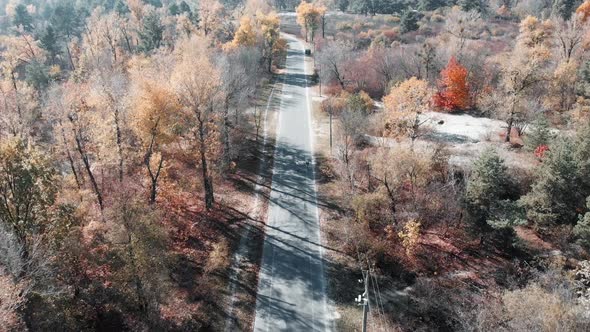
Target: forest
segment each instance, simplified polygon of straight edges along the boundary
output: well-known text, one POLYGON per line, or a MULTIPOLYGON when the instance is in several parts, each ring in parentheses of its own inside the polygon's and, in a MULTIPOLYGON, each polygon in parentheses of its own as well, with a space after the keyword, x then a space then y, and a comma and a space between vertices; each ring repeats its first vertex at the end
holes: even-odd
POLYGON ((362 309, 353 301, 368 283, 368 331, 589 331, 590 319, 590 1, 567 0, 0 0, 0 331, 254 331, 265 228, 272 199, 274 152, 280 148, 280 111, 292 96, 284 94, 289 59, 299 58, 287 38, 298 38, 308 54, 300 59, 311 71, 297 82, 308 94, 312 117, 313 167, 328 302, 334 309, 334 331, 361 331, 362 309))
MULTIPOLYGON (((369 329, 393 331, 586 331, 590 326, 588 311, 589 197, 588 174, 590 130, 587 88, 590 2, 574 1, 447 1, 387 2, 400 4, 391 15, 376 2, 362 12, 356 3, 335 2, 334 13, 323 14, 322 4, 310 5, 319 17, 316 21, 284 17, 282 30, 296 33, 299 28, 315 50, 316 112, 316 126, 319 160, 319 188, 322 205, 321 223, 327 245, 329 295, 342 315, 336 325, 339 331, 357 331, 360 327, 360 310, 350 299, 351 289, 363 290, 357 281, 371 275, 369 287, 369 329)), ((312 11, 302 5, 297 9, 300 17, 312 11)))
POLYGON ((250 198, 232 181, 239 168, 251 168, 257 144, 260 115, 249 110, 272 76, 271 72, 283 52, 279 35, 279 18, 270 6, 257 2, 220 4, 217 0, 199 2, 115 1, 11 1, 3 3, 1 47, 0 186, 0 331, 173 330, 214 329, 217 291, 225 286, 223 274, 229 262, 233 234, 228 225, 242 218, 237 212, 250 198))

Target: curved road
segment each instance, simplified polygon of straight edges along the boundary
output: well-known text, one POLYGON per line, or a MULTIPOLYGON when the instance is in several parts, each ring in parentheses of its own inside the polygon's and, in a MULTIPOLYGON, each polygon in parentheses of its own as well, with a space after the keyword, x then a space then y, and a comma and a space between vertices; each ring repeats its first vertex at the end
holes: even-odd
POLYGON ((327 305, 316 191, 313 154, 313 141, 311 131, 311 121, 310 100, 303 44, 292 36, 283 34, 288 43, 288 50, 281 94, 272 184, 266 227, 266 236, 264 244, 259 280, 254 331, 332 331, 330 313, 327 305))

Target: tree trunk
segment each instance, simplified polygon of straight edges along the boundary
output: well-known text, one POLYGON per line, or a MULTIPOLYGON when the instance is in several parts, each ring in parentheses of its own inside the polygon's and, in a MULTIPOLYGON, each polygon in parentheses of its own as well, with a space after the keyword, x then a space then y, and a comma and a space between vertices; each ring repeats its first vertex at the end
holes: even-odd
POLYGON ((150 175, 151 182, 150 195, 149 204, 152 205, 156 202, 157 192, 157 186, 160 173, 162 168, 163 162, 163 158, 161 158, 158 165, 158 169, 157 169, 155 174, 154 174, 151 169, 149 165, 148 167, 148 171, 150 175))
POLYGON ((133 245, 131 233, 128 226, 128 224, 126 221, 125 225, 127 229, 128 245, 127 249, 131 267, 132 272, 132 276, 139 307, 139 310, 144 316, 147 315, 147 307, 148 305, 144 290, 143 283, 139 275, 133 245))
POLYGON ((119 182, 123 182, 124 168, 123 154, 122 143, 122 137, 120 125, 119 113, 119 109, 115 108, 114 118, 116 134, 116 141, 118 153, 118 161, 119 171, 118 169, 119 182))
POLYGON ((64 145, 64 149, 65 149, 68 160, 75 179, 75 181, 79 190, 81 189, 81 184, 75 165, 74 161, 68 146, 63 125, 61 128, 62 138, 64 145))
POLYGON ((224 151, 223 158, 224 166, 227 167, 230 161, 230 153, 231 145, 229 131, 230 124, 229 117, 229 99, 226 97, 223 118, 223 137, 224 151))
POLYGON ((68 57, 71 67, 72 71, 75 71, 76 68, 75 67, 71 53, 69 46, 69 44, 70 38, 68 37, 66 41, 66 49, 68 57))
POLYGON ((148 149, 144 158, 144 163, 148 171, 148 173, 151 182, 149 204, 151 205, 156 202, 157 192, 157 185, 163 164, 163 159, 162 155, 158 164, 157 170, 154 172, 151 168, 151 159, 154 151, 155 139, 155 131, 153 131, 148 149))
POLYGON ((385 187, 387 191, 388 196, 390 199, 390 210, 392 214, 392 217, 393 223, 396 223, 396 214, 397 208, 396 210, 397 201, 395 197, 395 194, 391 188, 388 182, 387 178, 386 176, 383 182, 385 187))
POLYGON ((92 171, 88 156, 84 148, 80 138, 76 130, 77 129, 72 129, 73 131, 76 143, 77 149, 79 153, 91 182, 93 190, 96 196, 99 206, 100 210, 102 211, 104 207, 103 203, 103 199, 95 177, 92 171))
POLYGON ((511 141, 511 131, 513 126, 514 120, 514 110, 515 106, 513 104, 512 106, 508 121, 507 133, 506 135, 505 142, 508 143, 511 141))
POLYGON ((199 126, 199 146, 201 161, 202 176, 205 194, 205 206, 208 211, 213 207, 214 201, 214 196, 213 185, 212 180, 209 174, 207 161, 206 154, 206 145, 205 140, 206 132, 205 125, 204 121, 200 118, 198 118, 199 126))

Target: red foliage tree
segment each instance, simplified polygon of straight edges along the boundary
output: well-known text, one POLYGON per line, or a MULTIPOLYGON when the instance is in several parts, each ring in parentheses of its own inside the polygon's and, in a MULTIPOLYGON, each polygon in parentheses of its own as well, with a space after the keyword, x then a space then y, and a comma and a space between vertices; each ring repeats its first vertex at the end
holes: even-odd
POLYGON ((550 148, 546 145, 540 145, 534 150, 534 154, 537 158, 541 159, 545 156, 546 152, 550 150, 550 148))
POLYGON ((470 89, 467 80, 467 69, 459 64, 455 57, 452 57, 449 61, 447 67, 442 70, 440 74, 440 78, 438 83, 439 87, 439 92, 435 94, 434 99, 435 106, 449 112, 466 109, 470 106, 470 89))

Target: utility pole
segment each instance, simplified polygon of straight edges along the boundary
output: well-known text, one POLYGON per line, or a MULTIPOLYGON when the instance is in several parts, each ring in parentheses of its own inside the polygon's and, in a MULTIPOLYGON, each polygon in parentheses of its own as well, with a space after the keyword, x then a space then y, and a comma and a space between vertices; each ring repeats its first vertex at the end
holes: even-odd
POLYGON ((363 280, 359 280, 359 284, 364 282, 364 293, 356 298, 355 301, 358 305, 363 306, 363 313, 362 332, 367 332, 367 323, 369 303, 369 294, 368 290, 369 274, 369 270, 365 270, 367 271, 362 271, 363 276, 363 280))
POLYGON ((330 153, 332 153, 332 144, 333 146, 332 137, 332 111, 330 108, 329 117, 329 130, 330 138, 329 136, 330 142, 330 153))
POLYGON ((322 93, 321 90, 322 86, 321 79, 321 63, 320 61, 318 73, 319 90, 319 96, 322 97, 322 93))

